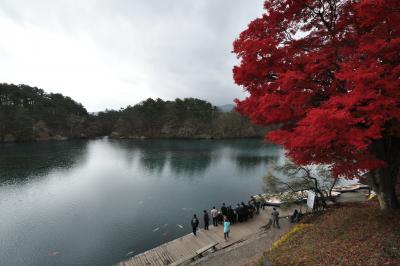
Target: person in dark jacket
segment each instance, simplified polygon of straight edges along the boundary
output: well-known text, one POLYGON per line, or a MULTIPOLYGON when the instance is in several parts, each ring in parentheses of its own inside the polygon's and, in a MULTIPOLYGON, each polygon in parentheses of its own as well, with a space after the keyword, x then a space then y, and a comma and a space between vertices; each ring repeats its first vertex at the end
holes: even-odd
POLYGON ((236 208, 238 216, 238 222, 243 222, 243 206, 242 206, 239 204, 237 204, 237 208, 236 208))
POLYGON ((279 222, 279 212, 275 209, 277 208, 273 208, 273 210, 271 214, 272 218, 272 222, 274 229, 276 226, 279 230, 280 227, 279 222))
POLYGON ((251 201, 247 206, 248 210, 249 218, 253 218, 254 212, 255 212, 255 208, 252 204, 251 201))
POLYGON ((236 216, 233 209, 232 210, 232 206, 229 206, 228 209, 228 218, 231 224, 234 224, 236 221, 236 216))
POLYGON ((296 208, 290 219, 290 222, 293 223, 298 222, 299 218, 298 220, 299 213, 297 209, 296 208))
POLYGON ((221 212, 223 216, 227 216, 227 206, 226 208, 225 203, 223 203, 221 208, 221 212))
POLYGON ((204 212, 204 217, 203 215, 204 221, 204 228, 205 230, 209 230, 209 223, 210 219, 207 211, 206 210, 202 211, 204 212))
POLYGON ((249 216, 249 210, 248 206, 243 203, 245 202, 241 202, 242 207, 243 221, 247 221, 249 216))
POLYGON ((238 203, 234 209, 235 218, 235 222, 240 222, 239 212, 240 206, 238 203))
POLYGON ((222 226, 223 222, 223 217, 224 217, 221 212, 218 212, 218 218, 217 216, 218 224, 221 224, 222 226))
POLYGON ((249 205, 251 205, 255 206, 256 205, 256 201, 254 197, 252 196, 251 195, 250 199, 249 203, 248 201, 249 205))
POLYGON ((197 228, 199 224, 199 220, 197 219, 196 214, 194 214, 192 220, 191 219, 191 224, 193 232, 193 233, 196 237, 196 234, 197 228))

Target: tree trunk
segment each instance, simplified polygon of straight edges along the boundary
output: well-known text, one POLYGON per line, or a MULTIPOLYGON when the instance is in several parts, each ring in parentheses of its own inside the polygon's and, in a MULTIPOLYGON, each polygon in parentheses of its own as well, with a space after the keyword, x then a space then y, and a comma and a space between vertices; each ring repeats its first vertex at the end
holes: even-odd
POLYGON ((399 205, 396 193, 396 187, 397 177, 391 175, 389 171, 385 171, 388 167, 384 168, 373 170, 369 173, 369 181, 370 185, 376 193, 382 210, 390 210, 399 208, 399 205))
POLYGON ((332 197, 332 191, 335 186, 336 185, 339 178, 335 177, 334 179, 334 183, 333 181, 328 191, 328 195, 330 199, 331 197, 331 200, 334 200, 334 197, 332 197))
POLYGON ((378 169, 371 170, 368 174, 368 180, 371 187, 376 193, 382 210, 390 210, 397 209, 400 207, 396 192, 397 180, 399 175, 400 159, 400 138, 388 137, 373 143, 371 149, 375 157, 386 162, 386 166, 378 169))

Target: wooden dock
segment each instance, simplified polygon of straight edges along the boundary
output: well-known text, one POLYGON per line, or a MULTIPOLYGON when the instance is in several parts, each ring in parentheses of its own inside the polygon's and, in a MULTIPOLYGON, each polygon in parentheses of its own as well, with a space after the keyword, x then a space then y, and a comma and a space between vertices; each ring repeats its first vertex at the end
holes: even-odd
MULTIPOLYGON (((223 227, 222 225, 215 227, 211 225, 208 231, 201 229, 198 231, 197 236, 189 234, 161 245, 145 252, 137 255, 125 261, 120 262, 118 265, 131 266, 135 265, 140 266, 155 265, 159 266, 166 265, 177 265, 189 263, 197 258, 201 257, 203 252, 207 249, 211 251, 213 246, 218 250, 222 249, 244 240, 258 233, 262 233, 269 221, 272 208, 267 206, 264 210, 260 210, 260 214, 245 222, 232 225, 229 240, 225 242, 223 235, 223 227)), ((280 211, 281 217, 293 212, 291 209, 286 212, 280 211)))

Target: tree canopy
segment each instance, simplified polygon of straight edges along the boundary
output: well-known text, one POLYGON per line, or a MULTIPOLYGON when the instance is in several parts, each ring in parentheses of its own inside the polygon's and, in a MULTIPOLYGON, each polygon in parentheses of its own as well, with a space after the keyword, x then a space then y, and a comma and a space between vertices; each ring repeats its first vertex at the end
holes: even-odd
POLYGON ((378 1, 366 0, 267 0, 264 5, 265 13, 259 18, 255 19, 234 43, 234 51, 240 60, 240 64, 233 69, 235 82, 244 87, 251 95, 242 101, 237 100, 239 112, 249 117, 254 122, 263 126, 278 124, 279 128, 268 133, 267 137, 274 142, 284 146, 290 158, 299 164, 330 164, 334 176, 356 177, 367 171, 370 183, 377 192, 382 208, 387 209, 399 207, 395 187, 399 175, 400 155, 400 65, 400 0, 382 0, 378 1))
POLYGON ((261 137, 265 132, 263 128, 251 124, 248 118, 242 116, 236 112, 224 112, 206 101, 193 98, 177 99, 173 101, 165 101, 161 99, 148 99, 137 104, 118 110, 107 110, 92 114, 88 113, 84 107, 70 98, 60 94, 46 93, 41 89, 24 85, 3 84, 0 87, 0 142, 43 140, 55 139, 86 138, 105 136, 111 136, 117 138, 226 138, 253 137, 261 137))
POLYGON ((88 114, 85 108, 80 104, 71 99, 60 94, 46 93, 43 90, 25 85, 4 84, 4 83, 0 85, 0 142, 6 140, 25 141, 35 139, 45 139, 57 136, 77 137, 81 134, 83 127, 83 123, 88 114))
POLYGON ((259 137, 263 135, 265 130, 250 123, 248 119, 235 112, 223 112, 219 110, 209 102, 203 100, 192 98, 176 99, 173 101, 165 101, 161 99, 149 99, 133 106, 129 106, 122 111, 114 129, 113 137, 132 138, 148 137, 151 138, 224 138, 247 137, 259 137))

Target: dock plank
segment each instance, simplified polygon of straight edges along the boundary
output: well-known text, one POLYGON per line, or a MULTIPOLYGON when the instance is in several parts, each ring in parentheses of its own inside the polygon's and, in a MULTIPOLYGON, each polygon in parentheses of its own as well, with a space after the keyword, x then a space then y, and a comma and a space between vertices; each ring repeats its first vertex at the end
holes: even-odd
POLYGON ((171 263, 176 260, 176 257, 174 256, 165 249, 164 248, 162 245, 160 248, 160 250, 162 253, 165 259, 165 260, 169 263, 165 265, 167 265, 171 263))
POLYGON ((173 260, 172 260, 167 257, 166 256, 163 252, 161 248, 162 247, 158 247, 155 251, 157 254, 160 260, 161 264, 162 265, 166 265, 170 264, 173 260))
POLYGON ((145 256, 151 264, 151 265, 160 266, 162 266, 158 263, 158 259, 154 258, 155 252, 154 254, 154 250, 153 252, 147 252, 144 254, 145 256))

